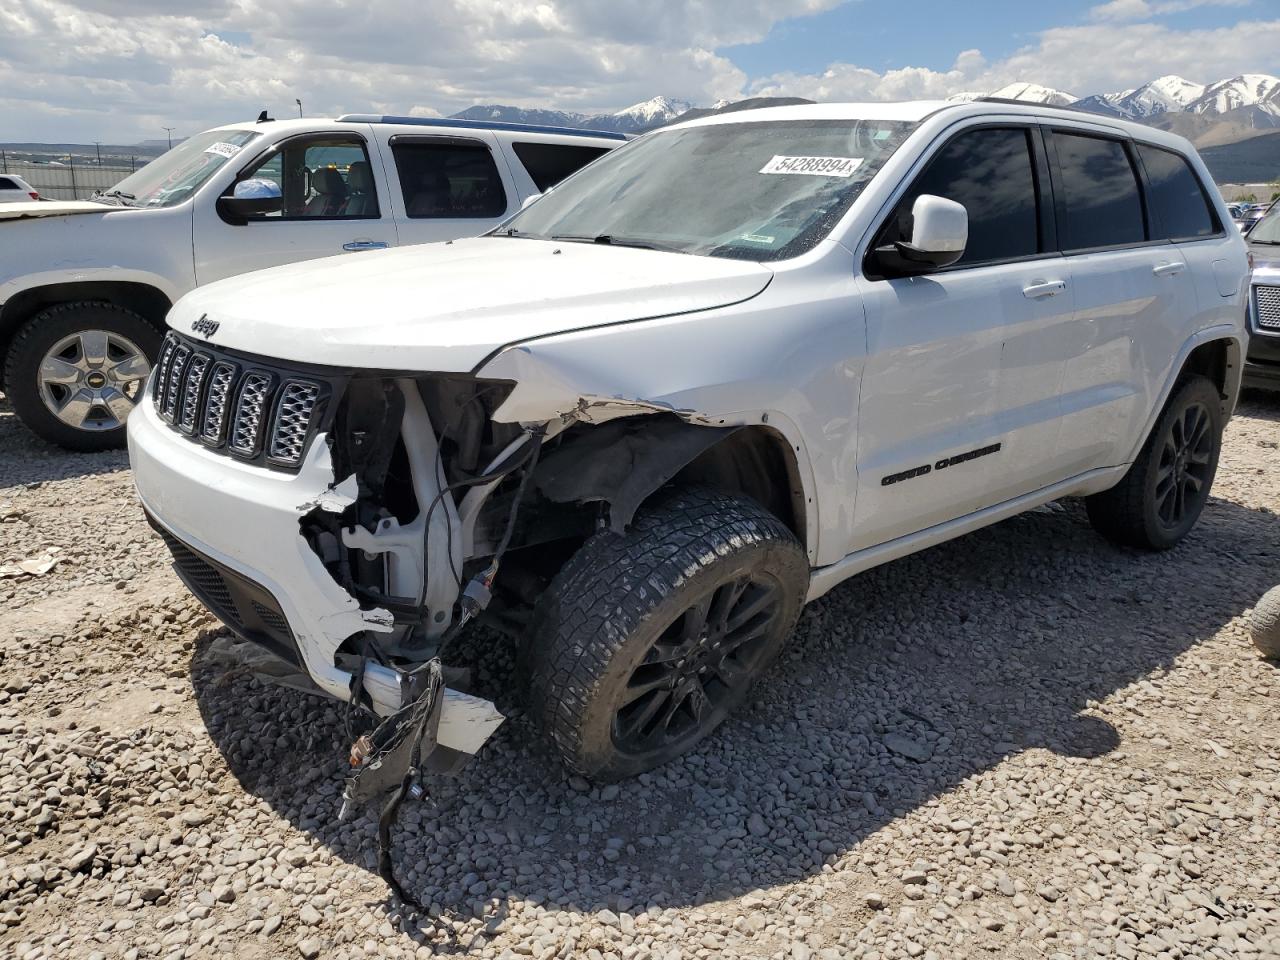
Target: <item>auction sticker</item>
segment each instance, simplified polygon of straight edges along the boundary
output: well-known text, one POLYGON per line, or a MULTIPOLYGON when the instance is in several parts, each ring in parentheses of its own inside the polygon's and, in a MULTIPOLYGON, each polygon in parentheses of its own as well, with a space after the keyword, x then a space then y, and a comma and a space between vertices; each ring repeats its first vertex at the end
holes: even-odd
POLYGON ((234 157, 242 149, 237 145, 225 142, 217 142, 206 148, 204 152, 218 155, 227 158, 234 157))
POLYGON ((786 156, 776 155, 758 172, 762 174, 798 174, 847 178, 853 174, 863 162, 863 158, 809 156, 786 156))

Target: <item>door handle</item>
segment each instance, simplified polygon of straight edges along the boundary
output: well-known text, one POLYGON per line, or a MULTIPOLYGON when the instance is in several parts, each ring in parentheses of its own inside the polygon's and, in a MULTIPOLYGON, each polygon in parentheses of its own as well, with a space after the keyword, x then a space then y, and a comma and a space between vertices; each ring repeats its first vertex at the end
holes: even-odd
POLYGON ((343 244, 343 250, 350 252, 354 252, 377 249, 383 249, 389 246, 387 242, 367 240, 355 240, 343 244))
POLYGON ((1174 276, 1182 272, 1185 268, 1185 263, 1181 262, 1162 262, 1154 267, 1152 272, 1156 277, 1174 276))
POLYGON ((1051 297, 1066 291, 1067 285, 1065 281, 1058 280, 1054 281, 1035 280, 1030 284, 1023 288, 1022 292, 1027 298, 1032 299, 1051 297))

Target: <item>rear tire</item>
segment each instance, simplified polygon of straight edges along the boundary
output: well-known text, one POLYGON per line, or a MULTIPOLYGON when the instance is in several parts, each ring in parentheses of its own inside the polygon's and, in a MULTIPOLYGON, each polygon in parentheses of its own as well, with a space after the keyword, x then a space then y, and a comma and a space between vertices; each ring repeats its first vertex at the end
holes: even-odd
POLYGON ((1223 425, 1221 399, 1215 386, 1205 376, 1193 375, 1180 382, 1127 474, 1115 487, 1085 499, 1089 521, 1100 534, 1117 544, 1151 550, 1167 550, 1182 540, 1194 526, 1208 498, 1220 455, 1223 425))
POLYGON ((125 419, 139 398, 162 339, 162 333, 139 314, 111 303, 82 301, 54 305, 35 315, 20 329, 9 348, 4 378, 6 393, 19 419, 39 437, 69 450, 90 452, 123 447, 126 439, 125 419))
POLYGON ((793 630, 808 584, 809 568, 806 554, 788 527, 752 500, 702 488, 687 488, 641 510, 626 535, 598 532, 571 558, 536 604, 528 653, 533 706, 568 769, 598 782, 630 777, 682 755, 711 732, 745 699, 753 682, 774 659, 793 630))

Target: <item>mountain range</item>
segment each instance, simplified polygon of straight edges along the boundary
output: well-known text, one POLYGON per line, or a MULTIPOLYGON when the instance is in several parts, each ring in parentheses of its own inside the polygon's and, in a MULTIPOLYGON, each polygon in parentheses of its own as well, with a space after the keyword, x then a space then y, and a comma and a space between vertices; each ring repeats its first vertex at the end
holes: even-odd
MULTIPOLYGON (((966 91, 950 96, 951 101, 990 97, 1066 106, 1147 123, 1185 135, 1200 145, 1214 145, 1280 129, 1280 78, 1263 74, 1245 74, 1206 84, 1171 75, 1158 78, 1131 89, 1079 97, 1075 94, 1030 82, 1016 82, 993 91, 966 91)), ((658 96, 615 113, 591 114, 498 105, 479 105, 453 115, 458 118, 568 126, 637 133, 676 121, 728 110, 806 102, 799 98, 753 98, 733 102, 721 100, 709 108, 666 96, 658 96)))
POLYGON ((529 109, 495 104, 474 106, 453 115, 451 119, 482 120, 593 129, 627 133, 636 133, 664 125, 694 109, 691 102, 664 96, 657 96, 614 113, 591 114, 545 109, 529 109))

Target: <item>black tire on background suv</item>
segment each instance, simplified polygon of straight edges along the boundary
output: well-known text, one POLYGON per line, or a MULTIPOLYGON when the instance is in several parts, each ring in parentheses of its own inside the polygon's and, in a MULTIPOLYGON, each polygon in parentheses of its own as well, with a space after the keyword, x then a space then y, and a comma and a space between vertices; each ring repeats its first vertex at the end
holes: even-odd
POLYGON ((1171 549, 1192 530, 1209 496, 1220 454, 1223 423, 1220 394, 1211 381, 1197 374, 1180 381, 1129 471, 1115 487, 1085 499, 1089 519, 1098 532, 1115 543, 1151 550, 1171 549))
POLYGON ((785 523, 750 499, 701 488, 683 488, 642 509, 624 536, 606 530, 596 534, 569 560, 536 605, 528 651, 533 707, 569 769, 595 781, 617 780, 643 772, 686 752, 712 731, 746 698, 752 683, 775 657, 795 627, 808 584, 809 566, 805 552, 785 523))
POLYGON ((6 395, 23 423, 44 440, 75 451, 97 451, 121 447, 126 441, 125 418, 139 398, 163 334, 142 316, 121 306, 103 302, 83 301, 54 305, 35 315, 20 329, 9 347, 4 378, 6 395))

